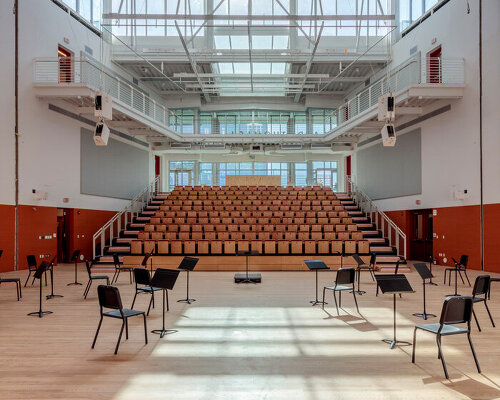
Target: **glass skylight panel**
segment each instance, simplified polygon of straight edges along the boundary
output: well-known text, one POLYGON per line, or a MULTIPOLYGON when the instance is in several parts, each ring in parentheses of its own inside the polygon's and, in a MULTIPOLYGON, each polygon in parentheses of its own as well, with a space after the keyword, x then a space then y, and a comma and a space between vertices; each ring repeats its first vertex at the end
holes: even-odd
POLYGON ((233 63, 234 67, 234 73, 237 74, 250 74, 250 63, 233 63))
POLYGON ((230 49, 230 43, 229 36, 225 35, 224 36, 220 36, 216 35, 217 36, 214 36, 215 45, 216 49, 230 49))
POLYGON ((272 49, 272 36, 253 35, 252 38, 252 48, 258 50, 268 50, 272 49))
POLYGON ((274 35, 273 38, 272 48, 275 49, 288 49, 289 47, 289 36, 274 35))
POLYGON ((285 74, 286 68, 286 63, 272 63, 271 73, 274 74, 285 74))
POLYGON ((271 63, 253 63, 253 73, 256 74, 270 74, 271 72, 271 63))
POLYGON ((219 73, 222 74, 232 74, 234 73, 233 68, 233 64, 231 63, 218 63, 219 73))
POLYGON ((249 46, 248 36, 231 35, 230 37, 231 43, 231 48, 239 50, 244 49, 248 50, 249 46))

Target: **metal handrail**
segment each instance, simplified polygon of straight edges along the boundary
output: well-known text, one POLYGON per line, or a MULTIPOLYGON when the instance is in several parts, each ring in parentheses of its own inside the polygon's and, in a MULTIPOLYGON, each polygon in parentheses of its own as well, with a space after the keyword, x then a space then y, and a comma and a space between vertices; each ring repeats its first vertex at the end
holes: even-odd
POLYGON ((99 255, 102 256, 106 243, 106 239, 109 238, 109 244, 111 245, 114 239, 119 236, 122 229, 127 227, 128 223, 131 223, 136 216, 147 206, 155 193, 161 191, 161 183, 160 176, 156 176, 154 180, 150 183, 137 195, 130 202, 123 210, 116 214, 93 235, 93 259, 95 259, 97 254, 97 245, 100 244, 100 248, 99 255))
POLYGON ((370 216, 371 221, 376 225, 377 229, 381 231, 384 237, 387 225, 387 238, 388 236, 390 246, 396 247, 397 254, 400 255, 400 241, 403 240, 403 256, 406 261, 407 257, 407 238, 405 233, 382 211, 376 206, 371 198, 363 191, 359 187, 353 180, 351 176, 346 176, 346 192, 351 195, 356 203, 365 214, 370 216), (394 230, 394 241, 392 233, 394 230))

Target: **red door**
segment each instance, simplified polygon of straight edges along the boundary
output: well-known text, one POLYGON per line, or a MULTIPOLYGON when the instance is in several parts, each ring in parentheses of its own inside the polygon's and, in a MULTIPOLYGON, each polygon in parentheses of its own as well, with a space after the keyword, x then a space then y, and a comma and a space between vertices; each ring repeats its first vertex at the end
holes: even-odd
POLYGON ((427 58, 428 59, 427 68, 428 83, 442 83, 442 79, 441 56, 441 46, 428 53, 427 58))
POLYGON ((60 83, 69 83, 73 82, 73 53, 66 49, 61 46, 58 47, 59 69, 59 79, 60 83))

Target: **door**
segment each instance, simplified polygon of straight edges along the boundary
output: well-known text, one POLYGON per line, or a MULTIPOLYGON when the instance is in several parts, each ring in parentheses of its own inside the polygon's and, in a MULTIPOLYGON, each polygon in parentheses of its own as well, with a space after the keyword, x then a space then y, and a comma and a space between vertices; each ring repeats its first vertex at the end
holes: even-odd
POLYGON ((73 82, 73 53, 61 46, 58 47, 59 69, 59 83, 69 83, 73 82))
POLYGON ((433 216, 431 208, 426 210, 416 210, 411 212, 411 245, 410 252, 412 260, 421 261, 428 261, 433 253, 433 229, 432 218, 433 216))
POLYGON ((69 227, 69 218, 68 220, 66 209, 58 208, 57 211, 57 259, 58 263, 64 262, 68 260, 69 246, 68 239, 69 241, 69 233, 68 235, 69 227))
POLYGON ((188 186, 192 185, 191 178, 191 171, 184 171, 180 170, 178 171, 174 171, 170 172, 170 188, 172 188, 176 186, 188 186))
POLYGON ((326 168, 324 169, 316 169, 316 183, 321 185, 324 186, 331 187, 333 191, 336 191, 337 187, 337 171, 334 169, 326 168))
POLYGON ((427 54, 427 71, 428 83, 442 83, 442 76, 441 53, 441 45, 435 49, 427 54))

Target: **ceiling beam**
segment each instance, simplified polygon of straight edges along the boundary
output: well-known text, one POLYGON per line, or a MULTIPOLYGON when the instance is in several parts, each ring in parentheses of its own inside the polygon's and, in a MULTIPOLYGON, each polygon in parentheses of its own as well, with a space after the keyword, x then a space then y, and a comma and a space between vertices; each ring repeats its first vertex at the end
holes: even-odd
MULTIPOLYGON (((249 78, 253 77, 255 79, 273 79, 288 78, 299 79, 304 78, 305 74, 236 74, 228 74, 206 73, 200 73, 196 74, 184 72, 178 73, 173 73, 174 78, 197 78, 195 77, 204 78, 249 78)), ((327 79, 331 76, 328 74, 311 74, 307 76, 311 79, 327 79)), ((351 80, 357 82, 363 80, 363 81, 367 78, 353 77, 342 77, 343 81, 351 80)), ((153 80, 162 80, 166 78, 161 77, 145 77, 140 79, 144 81, 153 80)))

